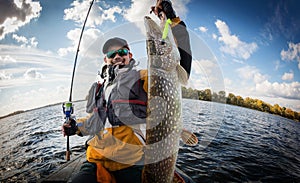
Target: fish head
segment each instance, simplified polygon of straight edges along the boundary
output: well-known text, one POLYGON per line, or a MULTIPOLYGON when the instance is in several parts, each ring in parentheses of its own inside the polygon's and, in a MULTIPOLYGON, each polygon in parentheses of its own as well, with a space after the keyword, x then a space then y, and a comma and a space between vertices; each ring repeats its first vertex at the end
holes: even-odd
MULTIPOLYGON (((147 37, 147 52, 150 64, 153 68, 154 67, 169 71, 175 69, 178 64, 179 64, 180 60, 180 55, 176 44, 170 27, 168 27, 168 33, 166 38, 164 39, 162 38, 163 34, 163 31, 164 27, 159 26, 156 22, 149 17, 145 15, 144 21, 147 37)), ((165 26, 169 26, 171 25, 167 25, 165 26)))

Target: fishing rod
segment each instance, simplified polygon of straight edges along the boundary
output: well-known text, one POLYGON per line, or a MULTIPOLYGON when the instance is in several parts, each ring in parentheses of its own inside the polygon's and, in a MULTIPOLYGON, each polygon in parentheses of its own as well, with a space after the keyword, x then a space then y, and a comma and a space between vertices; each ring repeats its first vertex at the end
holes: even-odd
MULTIPOLYGON (((69 124, 71 116, 72 113, 73 115, 74 109, 73 111, 72 96, 73 84, 75 73, 75 72, 77 61, 80 45, 84 30, 89 14, 91 9, 94 2, 94 0, 92 0, 90 4, 90 6, 87 13, 80 36, 78 45, 75 58, 73 70, 72 75, 70 90, 69 101, 64 103, 63 106, 63 111, 65 115, 66 120, 65 123, 69 124)), ((66 160, 69 161, 70 159, 70 150, 69 135, 67 135, 67 145, 66 156, 66 160)))

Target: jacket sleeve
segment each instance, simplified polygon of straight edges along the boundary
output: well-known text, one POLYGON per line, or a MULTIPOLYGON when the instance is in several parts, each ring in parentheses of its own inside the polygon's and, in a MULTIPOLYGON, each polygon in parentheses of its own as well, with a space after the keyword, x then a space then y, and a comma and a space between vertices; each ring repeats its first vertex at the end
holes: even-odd
POLYGON ((171 28, 172 26, 172 32, 177 42, 178 49, 181 57, 180 64, 186 71, 190 77, 192 58, 192 54, 191 50, 189 34, 186 28, 186 26, 184 22, 180 20, 181 19, 177 17, 173 19, 172 18, 172 23, 171 28))
POLYGON ((98 89, 98 84, 96 83, 94 83, 90 89, 87 98, 87 102, 86 111, 89 115, 86 117, 75 120, 77 121, 77 125, 79 130, 83 136, 90 135, 100 135, 99 137, 100 137, 102 133, 104 128, 105 119, 102 119, 99 115, 99 111, 98 113, 99 108, 97 108, 96 101, 97 103, 96 98, 95 96, 98 89))
POLYGON ((76 119, 77 124, 79 133, 77 133, 78 135, 81 134, 83 136, 89 135, 86 131, 84 127, 86 122, 91 116, 91 114, 87 115, 89 116, 83 117, 76 119))

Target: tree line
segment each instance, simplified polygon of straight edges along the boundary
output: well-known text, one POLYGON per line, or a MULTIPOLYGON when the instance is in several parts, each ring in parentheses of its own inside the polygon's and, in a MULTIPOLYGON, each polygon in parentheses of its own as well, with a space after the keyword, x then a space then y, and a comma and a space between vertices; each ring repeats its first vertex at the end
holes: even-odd
POLYGON ((300 112, 293 111, 292 109, 284 107, 279 106, 278 104, 272 105, 258 99, 253 99, 249 97, 246 97, 245 99, 240 96, 236 96, 232 93, 230 93, 226 96, 226 91, 212 92, 210 89, 200 90, 190 88, 182 87, 182 97, 185 98, 200 100, 217 102, 229 104, 248 108, 256 110, 273 114, 277 115, 297 121, 300 121, 300 112))

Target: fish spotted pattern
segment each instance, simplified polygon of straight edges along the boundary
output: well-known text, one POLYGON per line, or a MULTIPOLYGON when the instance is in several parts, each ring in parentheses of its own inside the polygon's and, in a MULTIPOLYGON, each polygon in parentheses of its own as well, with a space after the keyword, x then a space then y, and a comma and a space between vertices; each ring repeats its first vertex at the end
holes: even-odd
POLYGON ((174 173, 179 146, 180 134, 182 130, 181 107, 181 82, 187 82, 187 75, 184 69, 179 64, 180 60, 180 56, 171 31, 169 31, 167 38, 162 41, 162 28, 158 25, 149 17, 144 18, 147 36, 148 71, 148 97, 146 142, 145 153, 145 166, 143 172, 143 183, 167 183, 172 182, 174 173), (181 81, 181 78, 186 78, 186 81, 181 81))

